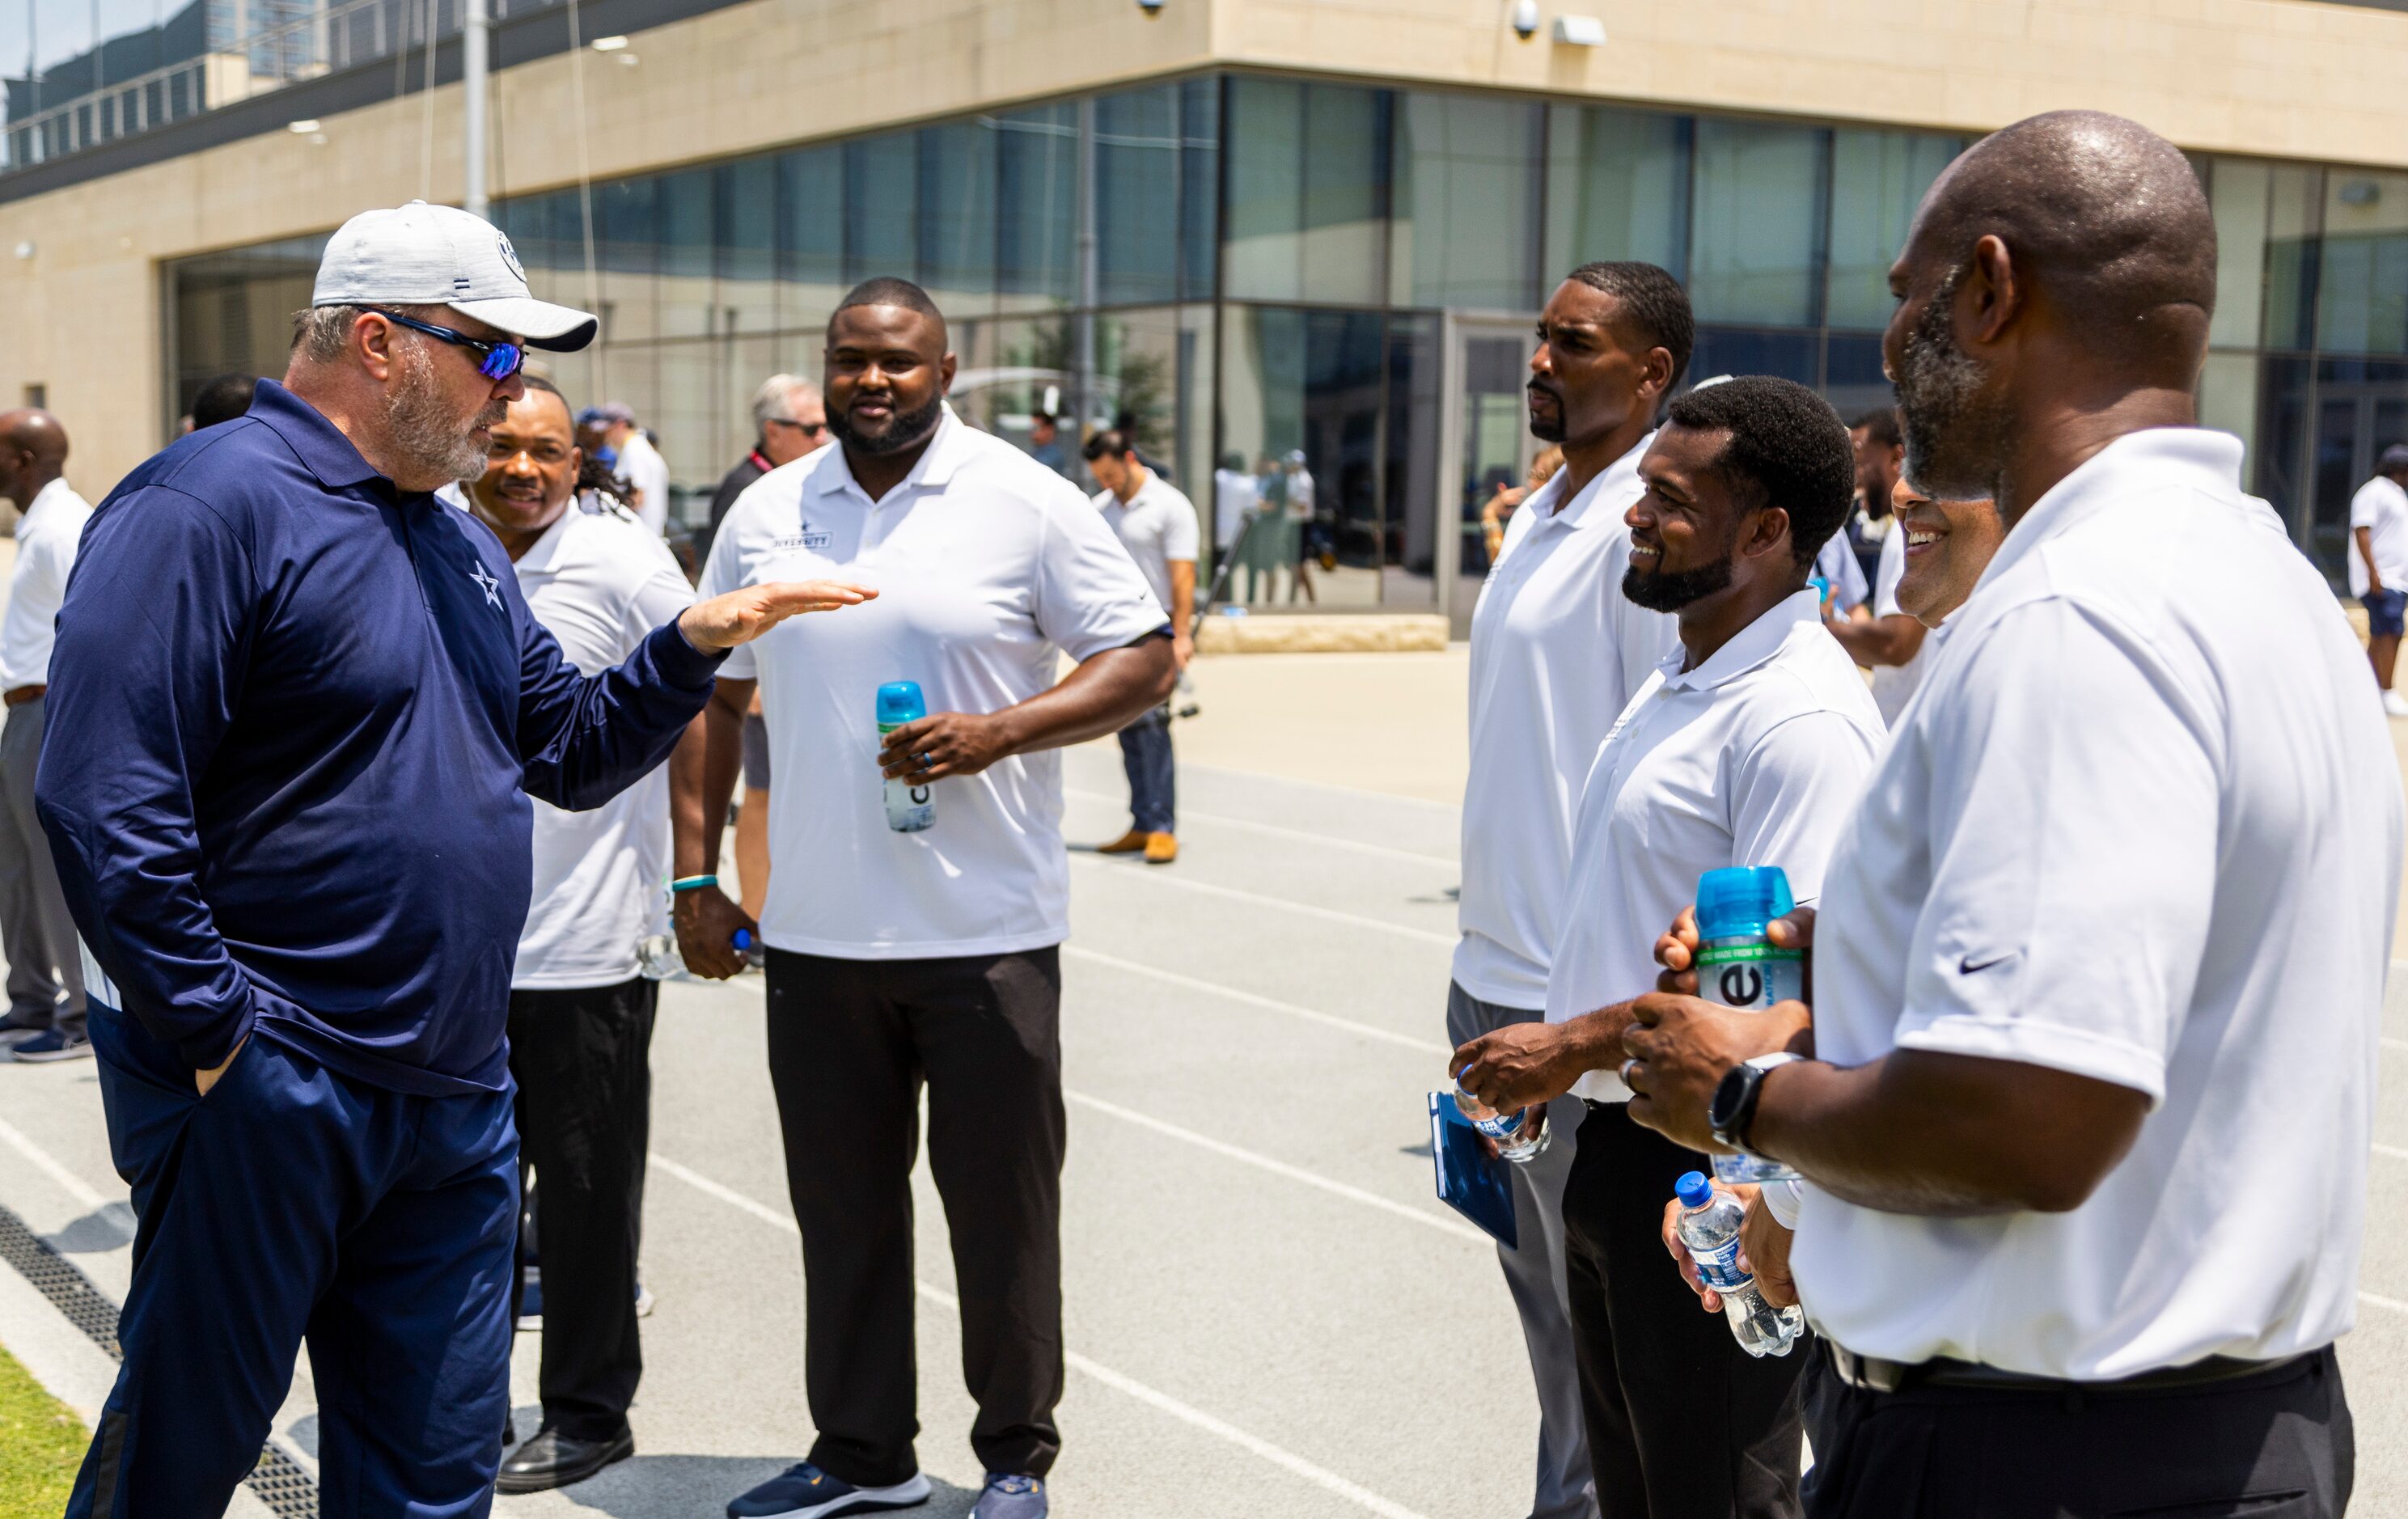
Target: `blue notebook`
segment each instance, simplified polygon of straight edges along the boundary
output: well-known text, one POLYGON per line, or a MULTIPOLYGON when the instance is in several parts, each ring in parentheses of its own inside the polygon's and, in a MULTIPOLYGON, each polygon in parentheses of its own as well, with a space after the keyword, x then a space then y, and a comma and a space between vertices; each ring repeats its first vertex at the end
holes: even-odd
POLYGON ((1510 1162, 1489 1153, 1478 1132, 1462 1114, 1450 1092, 1431 1092, 1427 1097, 1437 1195, 1444 1202, 1509 1248, 1518 1248, 1518 1236, 1510 1179, 1510 1162))

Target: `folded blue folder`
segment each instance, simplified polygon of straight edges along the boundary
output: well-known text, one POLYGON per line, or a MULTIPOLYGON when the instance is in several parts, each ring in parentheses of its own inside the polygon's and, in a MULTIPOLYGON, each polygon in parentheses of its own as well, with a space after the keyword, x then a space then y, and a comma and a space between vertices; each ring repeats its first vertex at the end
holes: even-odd
POLYGON ((1478 1130, 1464 1117, 1450 1092, 1431 1092, 1427 1098, 1437 1197, 1509 1248, 1518 1248, 1518 1236, 1510 1177, 1511 1163, 1488 1152, 1478 1130))

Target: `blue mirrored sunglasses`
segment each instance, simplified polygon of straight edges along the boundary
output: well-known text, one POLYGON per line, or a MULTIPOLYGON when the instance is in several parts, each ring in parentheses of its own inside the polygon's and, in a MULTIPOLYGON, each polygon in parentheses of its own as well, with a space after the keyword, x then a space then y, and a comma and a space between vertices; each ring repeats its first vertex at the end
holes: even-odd
POLYGON ((525 351, 522 345, 506 341, 488 341, 472 338, 457 331, 422 322, 383 308, 371 307, 366 308, 404 327, 469 350, 480 356, 479 372, 494 382, 504 381, 519 372, 524 362, 525 351))

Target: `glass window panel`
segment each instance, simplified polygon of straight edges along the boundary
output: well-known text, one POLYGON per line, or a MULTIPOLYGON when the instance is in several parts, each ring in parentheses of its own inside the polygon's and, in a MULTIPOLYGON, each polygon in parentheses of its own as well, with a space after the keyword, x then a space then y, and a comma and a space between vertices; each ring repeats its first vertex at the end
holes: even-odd
POLYGON ((1100 97, 1096 104, 1096 221, 1099 297, 1105 304, 1169 301, 1178 294, 1180 172, 1180 86, 1168 85, 1100 97))
POLYGON ((917 271, 917 147, 914 134, 898 132, 843 144, 846 245, 845 278, 847 285, 882 275, 911 279, 917 271))
POLYGON ((1707 118, 1698 125, 1696 199, 1692 223, 1693 265, 1688 289, 1699 320, 1798 326, 1814 325, 1826 131, 1770 123, 1707 118))
POLYGON ((1811 386, 1817 384, 1815 366, 1818 345, 1816 335, 1807 332, 1700 327, 1698 332, 1686 380, 1691 383, 1719 376, 1772 375, 1811 386))
MULTIPOLYGON (((1895 405, 1895 391, 1884 374, 1880 337, 1870 334, 1833 332, 1826 335, 1822 392, 1844 419, 1852 421, 1870 409, 1895 405)), ((1699 373, 1693 364, 1692 374, 1699 373)))
POLYGON ((2328 351, 2369 353, 2408 353, 2408 175, 2351 168, 2327 171, 2318 294, 2317 347, 2328 351))
POLYGON ((1384 408, 1383 320, 1379 313, 1232 306, 1225 308, 1222 365, 1223 466, 1249 477, 1263 509, 1238 545, 1226 599, 1260 605, 1311 602, 1323 607, 1377 606, 1389 545, 1382 502, 1384 408), (1318 562, 1325 550, 1335 565, 1318 562))
MULTIPOLYGON (((1390 319, 1387 329, 1387 414, 1384 432, 1383 606, 1425 610, 1437 605, 1436 552, 1440 523, 1438 464, 1440 387, 1439 324, 1437 317, 1398 315, 1390 319)), ((1314 547, 1308 535, 1307 558, 1314 547)))
POLYGON ((715 305, 712 251, 715 239, 712 175, 710 169, 693 169, 659 176, 657 196, 661 248, 659 292, 661 334, 671 337, 707 337, 720 330, 721 322, 715 305))
POLYGON ((1355 87, 1241 78, 1234 80, 1231 111, 1235 133, 1229 179, 1227 276, 1230 294, 1374 304, 1383 300, 1388 98, 1386 93, 1355 87))
POLYGON ((918 280, 942 309, 968 319, 989 310, 995 287, 996 203, 995 132, 984 122, 974 120, 925 127, 917 134, 918 280))
POLYGON ((2312 346, 2316 272, 2316 236, 2320 220, 2323 170, 2313 166, 2278 165, 2270 170, 2269 210, 2266 248, 2265 347, 2306 349, 2312 346))
MULTIPOLYGON (((292 314, 309 304, 317 264, 326 238, 313 236, 279 241, 236 251, 176 261, 170 267, 174 358, 163 420, 168 428, 187 412, 201 385, 218 374, 232 372, 281 378, 289 357, 292 314)), ((163 430, 163 441, 174 434, 163 430)))
POLYGON ((1180 169, 1182 262, 1182 294, 1190 300, 1211 299, 1215 293, 1220 184, 1219 123, 1220 79, 1207 78, 1185 80, 1180 85, 1182 148, 1180 169))
POLYGON ((2216 307, 2212 321, 2210 341, 2215 347, 2254 347, 2262 330, 2267 268, 2267 236, 2272 184, 2271 165, 2253 160, 2223 158, 2213 161, 2210 178, 2210 198, 2217 236, 2218 268, 2216 307))
MULTIPOLYGON (((778 155, 778 322, 782 329, 821 327, 846 288, 844 262, 845 153, 840 147, 827 146, 790 151, 778 155)), ((810 373, 818 373, 816 340, 810 373)))
POLYGON ((776 324, 775 247, 777 225, 777 164, 773 158, 755 156, 718 166, 714 176, 719 235, 716 250, 718 297, 735 332, 765 332, 776 324))
POLYGON ((1559 280, 1580 264, 1600 261, 1650 262, 1682 278, 1685 270, 1689 211, 1692 122, 1685 117, 1570 106, 1551 107, 1547 175, 1547 226, 1541 283, 1559 280))
MULTIPOLYGON (((1074 322, 1066 313, 997 321, 988 349, 989 365, 958 373, 953 392, 957 397, 981 387, 991 393, 983 400, 987 429, 1024 450, 1031 447, 1031 423, 1049 388, 1055 392, 1055 405, 1067 408, 1070 402, 1074 322)), ((1064 463, 1075 451, 1066 447, 1064 463)))
POLYGON ((1419 306, 1518 309, 1535 308, 1541 107, 1519 101, 1414 92, 1405 95, 1399 116, 1397 186, 1390 288, 1393 301, 1419 306))
POLYGON ((1006 308, 1073 300, 1076 285, 1077 109, 1065 103, 996 117, 997 165, 997 284, 1006 308))
POLYGON ((2307 358, 2270 355, 2260 360, 2258 447, 2252 456, 2252 491, 2268 501, 2291 527, 2294 538, 2304 541, 2304 495, 2301 479, 2307 424, 2307 408, 2312 371, 2307 358))
POLYGON ((1960 149, 1956 137, 1909 132, 1842 130, 1834 132, 1826 323, 1834 328, 1879 329, 1886 325, 1894 304, 1888 286, 1888 271, 1904 244, 1908 228, 1927 189, 1960 149))
POLYGON ((2210 353, 2202 369, 2198 391, 2199 422, 2203 426, 2232 433, 2243 441, 2245 451, 2254 457, 2258 410, 2259 361, 2253 353, 2210 353))
POLYGON ((614 334, 618 341, 643 341, 659 336, 655 307, 659 237, 656 179, 649 176, 601 182, 593 189, 604 333, 614 334))

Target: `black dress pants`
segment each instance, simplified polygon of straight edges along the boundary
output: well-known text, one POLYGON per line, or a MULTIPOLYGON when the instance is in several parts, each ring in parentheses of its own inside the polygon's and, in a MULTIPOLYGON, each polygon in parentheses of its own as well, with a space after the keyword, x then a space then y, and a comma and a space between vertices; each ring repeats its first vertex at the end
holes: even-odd
POLYGON ((920 1087, 927 1085, 930 1164, 947 1217, 958 1289, 966 1385, 979 1408, 970 1444, 988 1471, 1043 1476, 1059 1452, 1054 1412, 1064 1387, 1058 1203, 1067 1129, 1060 1079, 1058 951, 1053 947, 1008 954, 915 960, 845 960, 769 950, 767 956, 767 1048, 807 1276, 805 1381, 818 1438, 810 1459, 853 1485, 898 1484, 918 1471, 911 1172, 918 1150, 920 1087))
POLYGON ((1798 1391, 1801 1368, 1821 1353, 1811 1336, 1802 1336, 1787 1356, 1754 1358, 1740 1348, 1722 1314, 1703 1312, 1661 1242, 1662 1214, 1683 1172, 1707 1169, 1707 1159, 1631 1121, 1622 1104, 1587 1103, 1563 1201, 1567 1285, 1598 1503, 1610 1519, 1797 1519, 1802 1425, 1798 1391))
POLYGON ((1850 1388, 1817 1354, 1808 1415, 1817 1463, 1809 1483, 1808 1512, 1815 1519, 2339 1519, 2349 1500, 2354 1478, 2354 1431, 2337 1361, 2329 1346, 2265 1374, 2230 1382, 2158 1391, 2070 1394, 1918 1386, 1888 1395, 1850 1388))
POLYGON ((649 1139, 649 1051, 657 1003, 657 982, 640 978, 609 986, 566 990, 516 990, 511 995, 508 1025, 523 1170, 532 1168, 539 1222, 535 1242, 544 1295, 539 1382, 544 1422, 577 1439, 608 1441, 624 1432, 642 1368, 635 1297, 642 1194, 649 1139))

